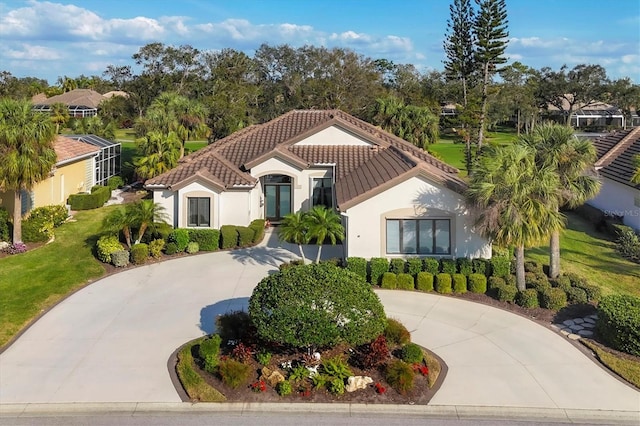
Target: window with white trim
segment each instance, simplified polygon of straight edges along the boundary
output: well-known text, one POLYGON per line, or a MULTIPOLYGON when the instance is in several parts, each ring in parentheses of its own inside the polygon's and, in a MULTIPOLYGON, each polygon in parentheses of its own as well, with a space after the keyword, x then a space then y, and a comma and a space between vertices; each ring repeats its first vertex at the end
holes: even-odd
POLYGON ((206 197, 187 197, 188 210, 187 213, 188 219, 187 226, 192 227, 210 227, 210 198, 206 197))
POLYGON ((312 207, 319 206, 324 206, 329 209, 333 209, 333 197, 332 178, 312 178, 312 207))
POLYGON ((447 255, 451 254, 451 246, 450 223, 450 219, 386 219, 386 254, 413 254, 436 255, 447 255))

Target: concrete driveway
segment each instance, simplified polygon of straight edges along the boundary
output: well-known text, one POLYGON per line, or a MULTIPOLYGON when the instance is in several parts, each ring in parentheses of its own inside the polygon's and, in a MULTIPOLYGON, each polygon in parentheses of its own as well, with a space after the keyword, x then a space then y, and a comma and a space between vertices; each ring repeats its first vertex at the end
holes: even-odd
MULTIPOLYGON (((0 356, 0 403, 129 402, 180 402, 168 375, 167 361, 174 350, 187 341, 211 332, 217 314, 245 308, 254 285, 280 263, 297 256, 290 246, 282 246, 275 236, 269 236, 263 245, 250 249, 197 255, 130 270, 102 279, 73 295, 46 314, 0 356)), ((414 341, 431 349, 448 363, 449 373, 442 387, 430 404, 438 405, 516 407, 640 411, 640 393, 617 380, 559 335, 527 319, 487 306, 448 297, 398 291, 378 291, 388 316, 400 319, 411 330, 414 341)), ((335 255, 327 249, 326 257, 335 255)))

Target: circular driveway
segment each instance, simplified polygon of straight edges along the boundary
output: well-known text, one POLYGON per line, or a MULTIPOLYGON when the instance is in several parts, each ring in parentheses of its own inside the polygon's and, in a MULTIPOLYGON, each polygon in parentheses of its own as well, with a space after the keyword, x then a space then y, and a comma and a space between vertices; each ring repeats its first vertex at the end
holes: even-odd
MULTIPOLYGON (((81 290, 58 305, 40 319, 0 356, 0 403, 112 402, 180 402, 167 370, 168 357, 182 344, 212 331, 216 315, 232 310, 246 309, 248 298, 257 282, 281 263, 296 256, 290 247, 281 245, 272 234, 262 245, 248 249, 197 255, 133 269, 105 278, 81 290)), ((640 393, 620 382, 555 332, 522 317, 491 307, 458 299, 431 294, 380 290, 379 295, 389 316, 401 320, 412 333, 413 340, 437 353, 449 366, 448 376, 431 402, 435 405, 455 405, 640 411, 640 393)))

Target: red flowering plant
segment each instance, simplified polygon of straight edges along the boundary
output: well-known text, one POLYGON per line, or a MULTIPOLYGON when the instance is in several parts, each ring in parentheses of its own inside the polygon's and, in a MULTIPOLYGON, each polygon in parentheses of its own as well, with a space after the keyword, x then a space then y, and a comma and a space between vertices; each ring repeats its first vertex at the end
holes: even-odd
POLYGON ((387 389, 381 383, 377 382, 374 386, 376 391, 376 393, 380 394, 384 394, 385 393, 387 389))
POLYGON ((262 380, 260 380, 255 382, 250 385, 252 391, 257 392, 265 392, 266 390, 266 383, 262 380))
POLYGON ((412 367, 415 372, 419 372, 422 376, 427 376, 429 372, 429 370, 427 366, 422 364, 416 363, 415 362, 412 366, 412 367))

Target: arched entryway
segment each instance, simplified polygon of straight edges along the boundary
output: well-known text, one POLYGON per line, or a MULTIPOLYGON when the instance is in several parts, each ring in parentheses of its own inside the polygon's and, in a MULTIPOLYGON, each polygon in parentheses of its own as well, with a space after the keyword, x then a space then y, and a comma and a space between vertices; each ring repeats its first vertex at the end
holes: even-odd
POLYGON ((278 223, 286 215, 292 212, 292 177, 279 174, 265 175, 261 178, 264 195, 264 200, 265 218, 273 223, 278 223))

